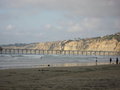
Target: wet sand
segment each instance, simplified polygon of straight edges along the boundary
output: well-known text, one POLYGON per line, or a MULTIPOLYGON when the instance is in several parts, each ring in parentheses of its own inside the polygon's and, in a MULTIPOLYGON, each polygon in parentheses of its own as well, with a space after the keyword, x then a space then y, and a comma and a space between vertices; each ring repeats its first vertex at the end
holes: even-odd
POLYGON ((12 69, 0 70, 0 90, 120 90, 120 65, 100 65, 98 66, 88 66, 70 67, 54 67, 38 68, 20 69, 12 69))

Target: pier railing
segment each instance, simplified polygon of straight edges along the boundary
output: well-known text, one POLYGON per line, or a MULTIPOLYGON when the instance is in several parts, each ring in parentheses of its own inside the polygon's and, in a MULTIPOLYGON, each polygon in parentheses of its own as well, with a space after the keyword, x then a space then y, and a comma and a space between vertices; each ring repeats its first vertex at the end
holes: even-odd
POLYGON ((45 55, 54 54, 58 55, 56 54, 61 55, 59 54, 64 55, 105 55, 103 56, 108 55, 116 55, 120 56, 120 52, 114 51, 87 51, 73 50, 46 50, 32 49, 2 49, 4 50, 0 51, 0 54, 32 54, 45 55))

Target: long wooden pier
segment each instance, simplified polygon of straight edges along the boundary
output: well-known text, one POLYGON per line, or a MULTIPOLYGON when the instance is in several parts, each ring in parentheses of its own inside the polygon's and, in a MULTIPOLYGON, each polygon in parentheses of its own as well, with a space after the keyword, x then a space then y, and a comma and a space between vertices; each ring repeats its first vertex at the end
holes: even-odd
POLYGON ((28 55, 33 54, 34 54, 38 55, 36 54, 41 55, 50 55, 48 54, 52 55, 50 54, 59 55, 103 55, 103 56, 107 55, 111 56, 109 55, 116 55, 120 56, 120 52, 114 51, 87 51, 73 50, 46 50, 32 49, 2 49, 4 50, 0 51, 0 54, 30 54, 28 55))

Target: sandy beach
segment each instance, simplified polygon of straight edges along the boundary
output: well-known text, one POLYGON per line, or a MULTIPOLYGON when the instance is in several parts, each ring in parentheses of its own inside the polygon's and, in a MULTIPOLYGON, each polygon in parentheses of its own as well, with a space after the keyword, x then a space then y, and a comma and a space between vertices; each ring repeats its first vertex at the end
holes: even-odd
POLYGON ((120 90, 120 65, 100 65, 98 66, 88 66, 70 67, 54 67, 38 68, 20 69, 10 69, 0 70, 0 90, 120 90))

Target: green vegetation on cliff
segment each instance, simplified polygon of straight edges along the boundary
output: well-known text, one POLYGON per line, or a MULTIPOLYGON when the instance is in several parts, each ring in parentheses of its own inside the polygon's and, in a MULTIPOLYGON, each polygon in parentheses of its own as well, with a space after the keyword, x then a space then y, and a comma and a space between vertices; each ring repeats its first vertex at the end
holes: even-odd
POLYGON ((105 36, 101 39, 105 39, 110 40, 115 39, 120 42, 120 32, 115 34, 105 36))

